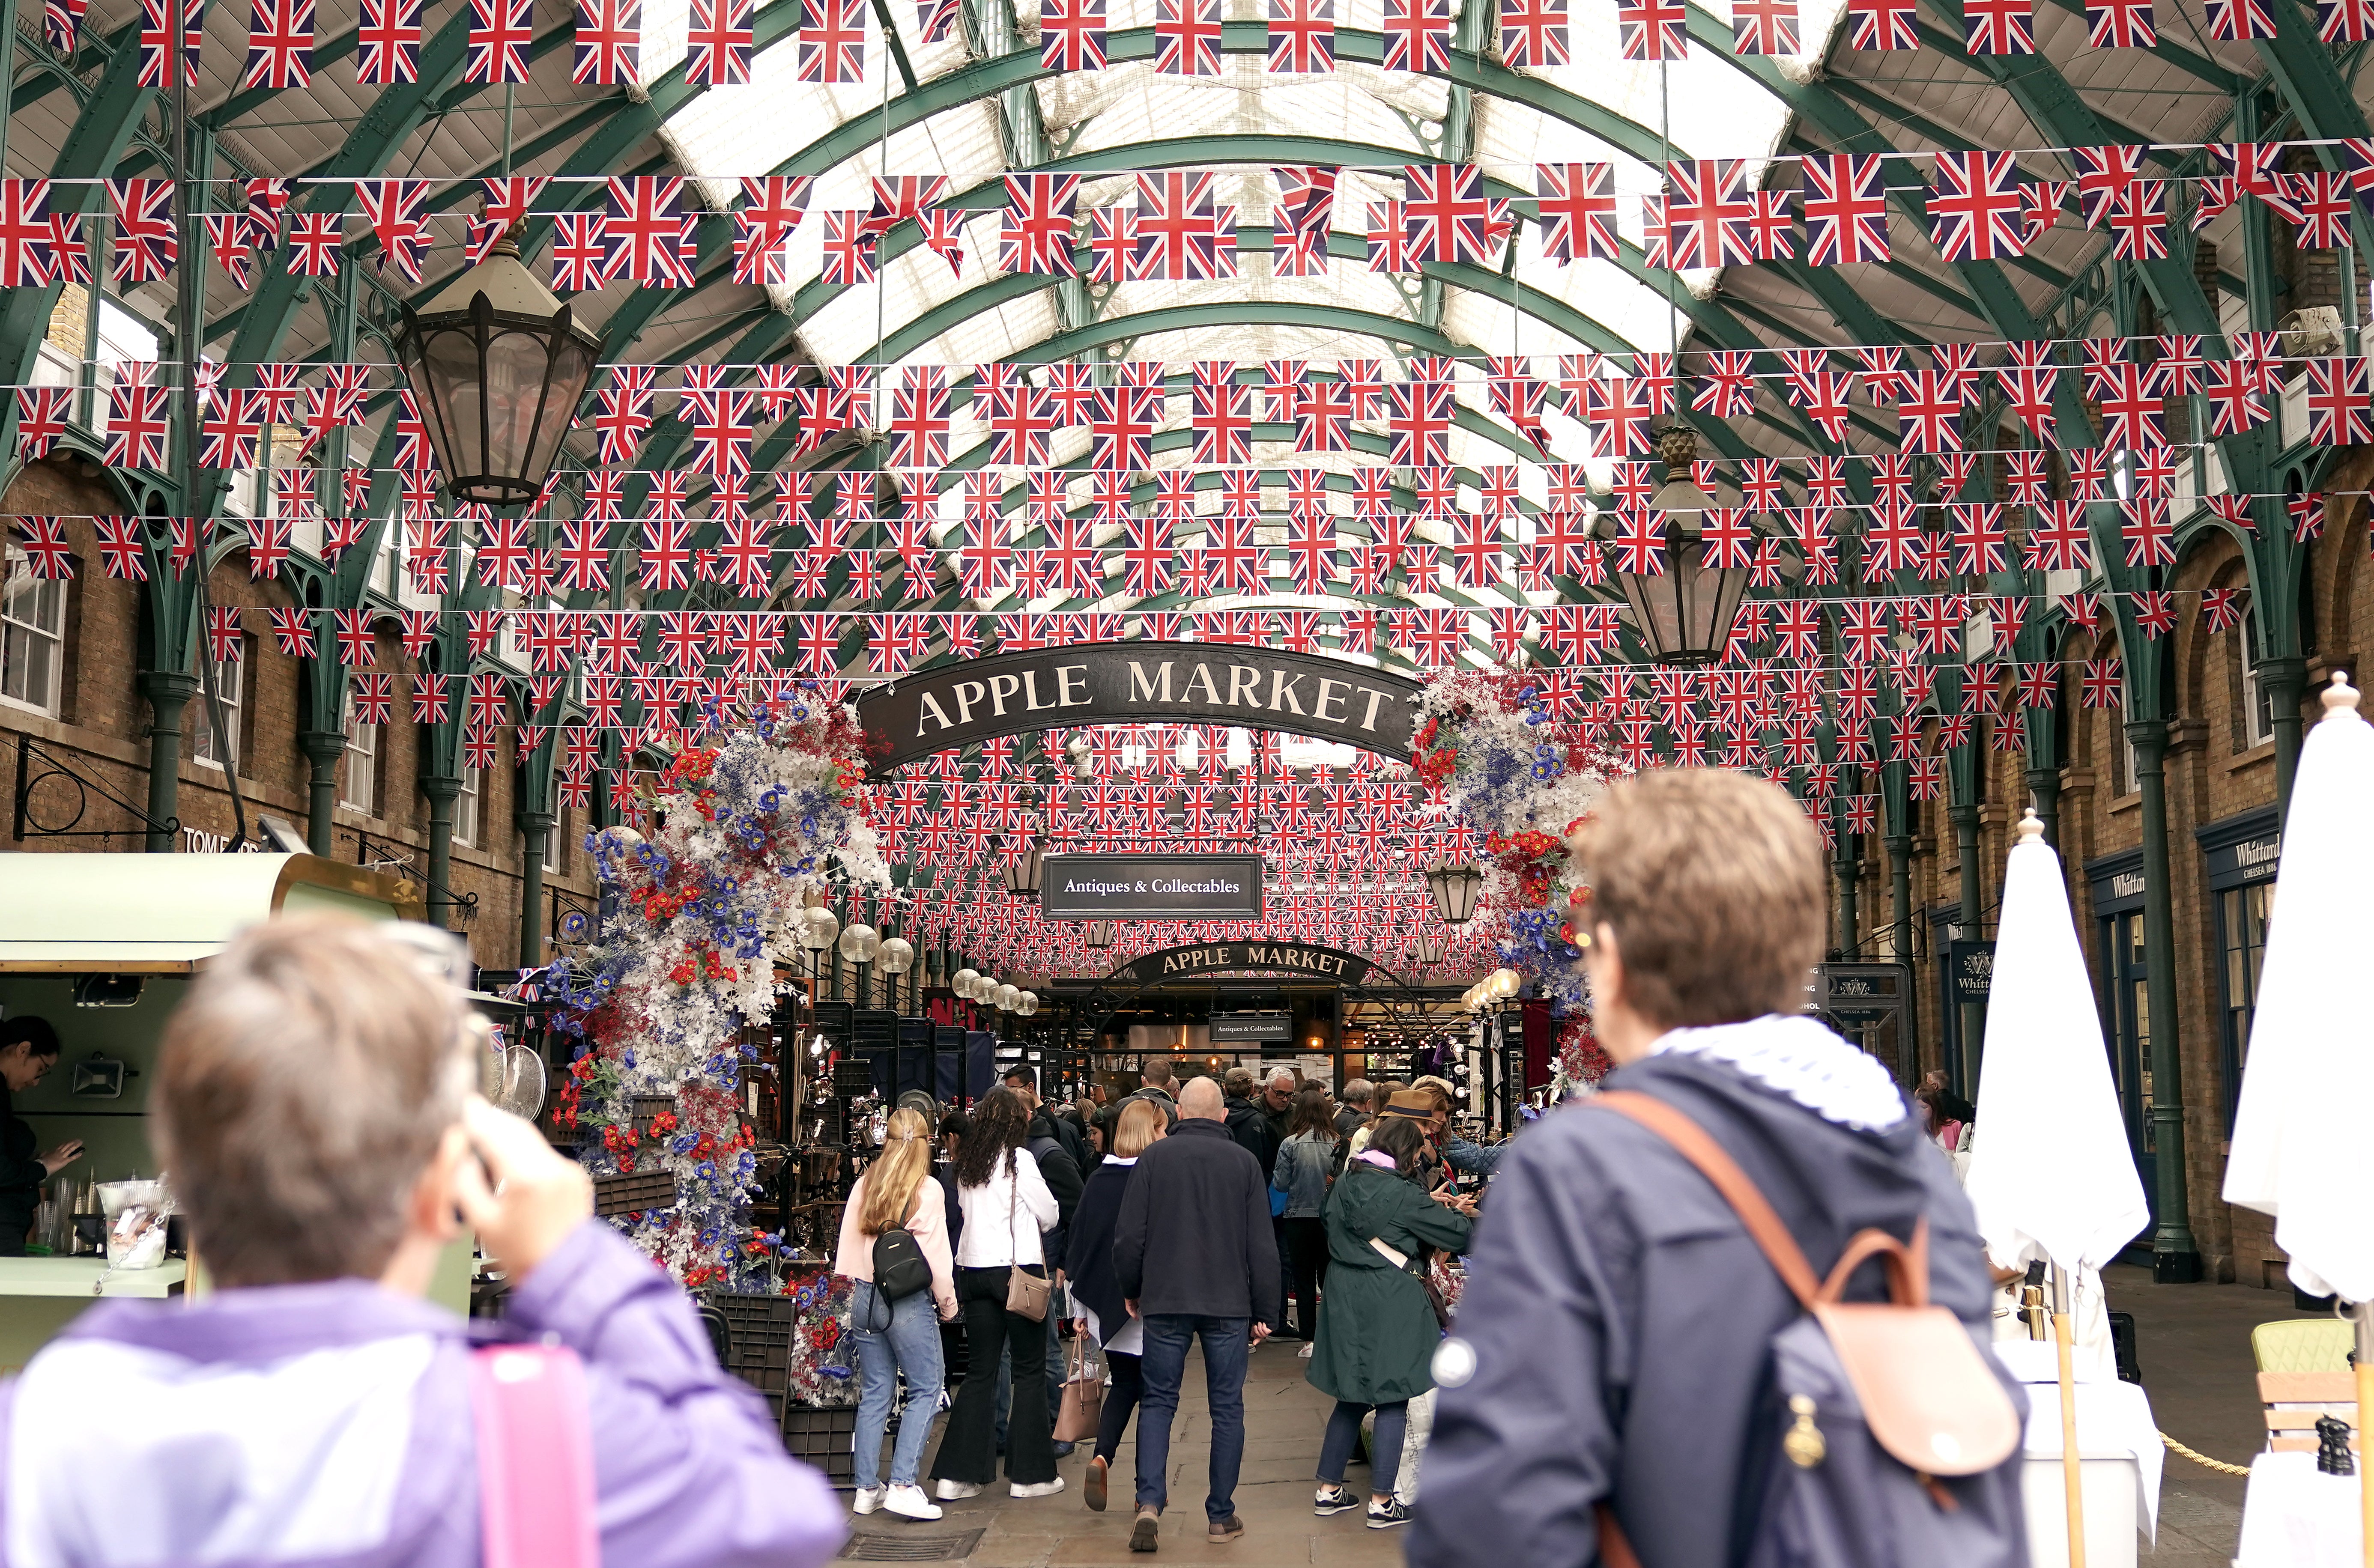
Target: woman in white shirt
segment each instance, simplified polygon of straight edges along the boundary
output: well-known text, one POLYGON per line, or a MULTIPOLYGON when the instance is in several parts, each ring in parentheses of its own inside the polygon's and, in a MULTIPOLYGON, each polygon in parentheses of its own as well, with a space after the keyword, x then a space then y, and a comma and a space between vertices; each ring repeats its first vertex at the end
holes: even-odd
POLYGON ((966 1327, 968 1374, 958 1387, 931 1473, 942 1501, 971 1497, 996 1478, 996 1368, 1010 1351, 1013 1380, 1005 1471, 1014 1498, 1030 1498, 1060 1492, 1045 1387, 1047 1336, 1043 1321, 1006 1311, 1009 1277, 1015 1269, 1043 1279, 1048 1275, 1040 1235, 1058 1224, 1058 1204, 1026 1146, 1030 1106, 1014 1091, 1001 1086, 980 1101, 953 1163, 962 1219, 957 1252, 957 1293, 966 1327))
POLYGON ((907 1518, 931 1521, 942 1514, 917 1484, 917 1474, 942 1386, 943 1362, 937 1320, 954 1320, 958 1314, 943 1188, 932 1178, 930 1130, 918 1111, 901 1107, 888 1118, 884 1152, 857 1180, 845 1205, 834 1271, 852 1280, 852 1319, 861 1374, 852 1511, 863 1515, 879 1507, 907 1518), (882 1233, 897 1226, 909 1232, 930 1268, 929 1288, 892 1302, 879 1297, 874 1273, 874 1246, 882 1233), (879 1454, 903 1373, 908 1398, 899 1415, 889 1484, 880 1484, 879 1454))

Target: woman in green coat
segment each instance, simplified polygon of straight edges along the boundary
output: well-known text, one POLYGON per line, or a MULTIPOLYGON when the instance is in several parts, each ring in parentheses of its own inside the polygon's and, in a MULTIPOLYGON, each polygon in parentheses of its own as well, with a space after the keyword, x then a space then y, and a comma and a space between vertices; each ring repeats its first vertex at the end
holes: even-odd
POLYGON ((1336 1401, 1322 1445, 1314 1512, 1325 1517, 1360 1505, 1357 1496, 1341 1483, 1365 1415, 1375 1410, 1368 1526, 1383 1529, 1407 1522, 1410 1513, 1393 1495, 1409 1399, 1431 1387, 1430 1361, 1441 1335, 1424 1285, 1415 1274, 1428 1248, 1463 1249, 1472 1230, 1473 1200, 1438 1201, 1411 1179, 1426 1147, 1423 1130, 1416 1121, 1386 1117, 1333 1188, 1325 1209, 1330 1266, 1308 1380, 1336 1401))

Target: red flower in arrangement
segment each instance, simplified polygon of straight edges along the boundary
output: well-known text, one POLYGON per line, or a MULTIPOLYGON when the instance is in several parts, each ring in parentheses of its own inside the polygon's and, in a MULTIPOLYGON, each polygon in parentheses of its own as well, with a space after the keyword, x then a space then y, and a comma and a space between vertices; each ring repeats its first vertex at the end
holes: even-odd
POLYGON ((688 986, 694 983, 698 977, 695 962, 688 957, 680 961, 669 970, 668 978, 674 984, 680 986, 688 986))
POLYGON ((818 1318, 810 1328, 810 1337, 820 1350, 829 1351, 836 1345, 840 1337, 840 1328, 839 1318, 828 1316, 818 1318))
POLYGON ((632 1175, 635 1170, 635 1159, 632 1153, 620 1153, 617 1158, 618 1175, 632 1175))
POLYGON ((613 1125, 603 1129, 603 1141, 605 1148, 615 1153, 624 1154, 631 1151, 637 1139, 630 1126, 613 1125))
POLYGON ((676 1131, 678 1125, 676 1117, 671 1112, 662 1112, 654 1117, 646 1135, 650 1140, 658 1141, 676 1131))

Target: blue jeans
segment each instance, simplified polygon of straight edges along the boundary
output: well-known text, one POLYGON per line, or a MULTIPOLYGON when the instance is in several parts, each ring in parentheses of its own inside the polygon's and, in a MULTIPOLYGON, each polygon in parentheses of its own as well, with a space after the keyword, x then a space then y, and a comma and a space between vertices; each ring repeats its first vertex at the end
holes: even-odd
POLYGON ((1170 1430, 1178 1407, 1189 1340, 1200 1337, 1205 1369, 1211 1427, 1207 1519, 1216 1522, 1230 1517, 1244 1445, 1242 1395, 1249 1353, 1250 1318, 1158 1314, 1144 1318, 1143 1379, 1136 1452, 1136 1503, 1159 1509, 1167 1504, 1167 1474, 1170 1430))
POLYGON ((852 1316, 861 1376, 860 1397, 856 1419, 854 1483, 861 1490, 879 1486, 879 1456, 902 1372, 906 1379, 907 1399, 899 1419, 889 1479, 894 1485, 916 1485, 921 1458, 936 1410, 943 1380, 943 1355, 933 1293, 926 1288, 888 1305, 887 1328, 866 1328, 882 1323, 884 1308, 870 1281, 860 1281, 852 1286, 852 1316))

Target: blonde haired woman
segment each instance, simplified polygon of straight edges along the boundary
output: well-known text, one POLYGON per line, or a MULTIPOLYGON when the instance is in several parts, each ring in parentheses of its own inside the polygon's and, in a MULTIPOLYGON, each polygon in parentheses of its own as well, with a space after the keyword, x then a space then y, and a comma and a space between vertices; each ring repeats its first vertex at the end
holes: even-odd
POLYGON ((931 1129, 917 1110, 900 1108, 887 1121, 883 1154, 857 1179, 845 1206, 835 1266, 836 1272, 853 1280, 852 1318, 859 1356, 861 1388, 855 1428, 855 1513, 868 1514, 877 1507, 911 1519, 935 1520, 942 1513, 916 1482, 922 1455, 936 1410, 944 1373, 940 1335, 933 1317, 953 1321, 958 1313, 943 1187, 932 1177, 931 1129), (883 1231, 901 1227, 911 1235, 930 1267, 931 1287, 892 1302, 878 1300, 874 1282, 874 1246, 883 1231), (901 1372, 909 1396, 899 1422, 889 1485, 879 1485, 879 1456, 901 1372))
POLYGON ((1107 1505, 1107 1475, 1141 1391, 1142 1322, 1129 1314, 1122 1297, 1112 1260, 1114 1226, 1139 1154, 1167 1133, 1164 1109, 1148 1099, 1125 1103, 1113 1125, 1111 1155, 1090 1175, 1072 1222, 1065 1270, 1072 1303, 1080 1315, 1079 1328, 1103 1344, 1112 1385, 1102 1407, 1099 1434, 1085 1480, 1087 1506, 1100 1513, 1107 1505))

